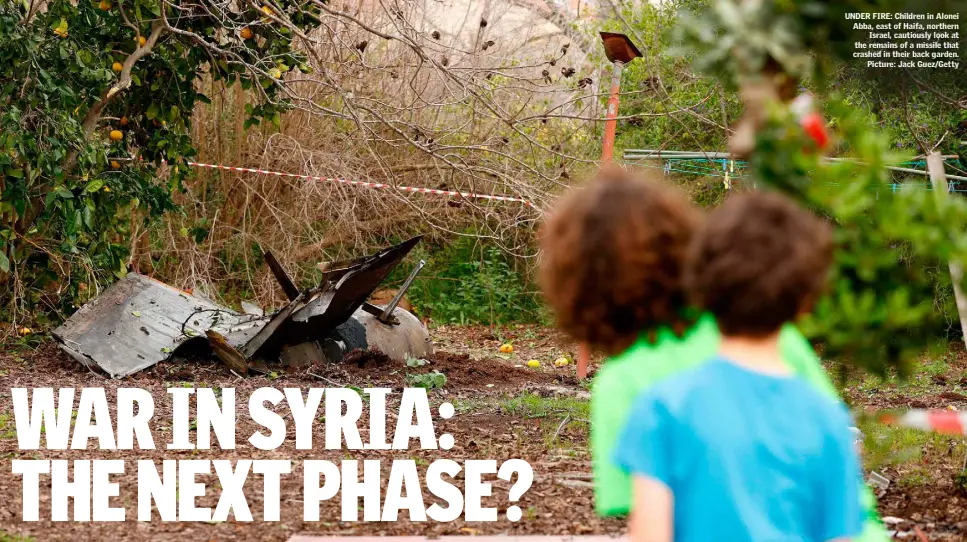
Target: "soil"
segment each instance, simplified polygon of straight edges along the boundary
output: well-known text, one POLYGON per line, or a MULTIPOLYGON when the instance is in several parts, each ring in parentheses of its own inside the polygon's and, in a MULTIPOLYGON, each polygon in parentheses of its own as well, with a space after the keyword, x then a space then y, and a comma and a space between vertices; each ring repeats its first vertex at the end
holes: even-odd
POLYGON ((880 497, 879 504, 888 528, 902 534, 909 533, 915 534, 918 529, 929 540, 967 540, 967 500, 962 495, 954 494, 953 484, 941 484, 928 487, 892 488, 880 497))
MULTIPOLYGON (((574 345, 555 332, 528 325, 494 331, 483 327, 449 327, 432 331, 439 350, 418 367, 408 367, 377 352, 351 352, 342 362, 242 379, 210 359, 163 363, 122 380, 110 380, 81 366, 48 341, 35 348, 7 348, 0 356, 0 451, 5 464, 0 470, 0 541, 9 540, 3 535, 31 535, 36 540, 252 540, 283 541, 298 533, 328 535, 621 534, 625 521, 598 519, 593 510, 586 422, 552 415, 513 414, 500 404, 526 390, 543 395, 587 397, 587 390, 574 379, 574 367, 554 368, 552 360, 575 351, 574 345), (158 450, 108 451, 20 451, 16 445, 10 387, 103 387, 110 399, 118 387, 142 387, 153 395, 156 412, 170 412, 171 401, 166 389, 191 383, 200 387, 236 388, 236 405, 244 405, 255 388, 387 387, 397 391, 408 385, 406 376, 438 371, 448 376, 444 388, 429 390, 433 412, 442 401, 457 405, 457 414, 449 420, 435 419, 436 434, 451 433, 456 445, 449 451, 419 449, 351 452, 323 449, 299 450, 294 447, 294 428, 290 422, 284 446, 271 452, 255 449, 246 439, 261 427, 242 414, 237 418, 236 450, 166 450, 163 445, 170 440, 170 421, 163 417, 151 430, 158 450), (384 488, 393 459, 414 459, 422 477, 428 464, 437 459, 525 459, 533 466, 536 479, 519 503, 525 518, 515 524, 506 519, 509 484, 489 475, 495 491, 483 504, 499 508, 499 521, 493 522, 340 522, 340 498, 322 502, 319 522, 302 521, 302 460, 313 459, 336 461, 346 459, 382 459, 384 488), (158 464, 161 459, 292 459, 293 473, 282 477, 282 516, 279 522, 262 521, 262 488, 255 475, 250 475, 245 493, 255 521, 251 523, 162 523, 155 510, 152 522, 135 522, 137 497, 135 459, 152 459, 158 464), (122 490, 111 505, 128 507, 128 521, 117 523, 50 522, 50 488, 41 488, 41 522, 21 522, 21 477, 12 475, 9 460, 16 459, 128 459, 127 472, 116 476, 122 490), (508 340, 516 347, 513 355, 500 355, 497 348, 508 340), (543 364, 536 370, 525 366, 528 359, 539 359, 543 364)), ((900 483, 909 472, 899 467, 879 471, 893 482, 879 497, 880 511, 897 537, 913 540, 967 540, 967 494, 957 480, 964 456, 953 451, 959 440, 949 439, 949 448, 926 450, 919 465, 925 484, 900 483)), ((959 382, 967 369, 967 355, 958 356, 945 373, 926 377, 922 390, 888 384, 874 389, 856 385, 846 388, 847 400, 858 409, 952 408, 967 409, 967 381, 959 382)), ((210 486, 197 505, 215 507, 218 497, 217 476, 198 476, 210 486)), ((322 440, 324 423, 313 427, 314 440, 322 440)), ((359 423, 364 443, 367 439, 368 423, 359 423)), ((425 506, 436 501, 425 491, 425 506)))
MULTIPOLYGON (((518 356, 477 358, 466 352, 440 351, 428 357, 424 366, 408 367, 377 352, 352 352, 340 363, 241 379, 215 361, 201 360, 163 363, 122 380, 109 380, 69 358, 49 341, 34 349, 10 349, 0 354, 0 372, 6 384, 0 392, 0 436, 0 455, 6 464, 0 471, 0 541, 7 535, 33 536, 36 541, 59 540, 246 540, 283 541, 298 533, 326 535, 427 535, 620 533, 625 526, 621 520, 603 520, 595 516, 589 479, 590 463, 586 449, 586 429, 574 422, 558 430, 560 419, 530 418, 503 414, 497 403, 525 389, 567 389, 576 394, 587 393, 565 369, 554 369, 550 363, 538 370, 520 367, 518 356), (236 388, 236 405, 244 405, 253 390, 263 387, 388 387, 398 390, 406 385, 407 375, 438 371, 448 376, 445 388, 430 390, 431 403, 467 401, 480 402, 480 408, 462 409, 450 420, 434 419, 437 436, 449 432, 456 442, 451 450, 421 450, 415 442, 409 451, 387 450, 342 451, 321 449, 299 450, 294 447, 294 427, 290 423, 285 444, 274 451, 258 451, 246 439, 261 427, 242 414, 236 422, 236 450, 168 450, 163 447, 170 439, 170 420, 163 417, 151 430, 157 449, 105 451, 51 450, 19 451, 13 426, 10 387, 103 387, 111 400, 118 387, 139 387, 150 391, 155 401, 155 413, 171 412, 171 399, 165 389, 191 383, 200 387, 236 388), (524 459, 532 465, 535 475, 533 485, 517 503, 524 512, 523 520, 513 523, 505 518, 510 484, 489 474, 483 480, 493 482, 493 496, 484 498, 483 505, 499 508, 498 522, 440 522, 410 523, 405 509, 397 522, 340 522, 340 497, 321 503, 319 523, 302 521, 302 461, 309 459, 337 461, 349 459, 381 459, 384 489, 393 459, 415 459, 421 478, 430 462, 444 457, 461 463, 468 459, 524 459), (151 459, 160 467, 160 459, 292 459, 292 474, 282 477, 281 522, 262 522, 262 489, 256 475, 250 474, 244 491, 255 522, 163 523, 155 509, 152 522, 136 522, 137 484, 136 460, 151 459), (111 476, 120 486, 120 495, 112 499, 111 504, 128 508, 126 522, 75 523, 50 521, 50 487, 41 482, 40 522, 22 523, 22 479, 13 473, 9 460, 18 459, 126 459, 126 473, 111 476), (557 433, 555 446, 547 445, 548 433, 557 433)), ((195 505, 215 508, 218 500, 217 476, 198 475, 197 480, 208 485, 206 494, 195 505)), ((324 423, 313 429, 313 439, 322 442, 324 423)), ((359 427, 364 443, 367 439, 366 413, 359 427)), ((430 493, 423 491, 426 507, 436 501, 430 493)), ((386 427, 396 427, 390 408, 386 427)), ((461 486, 462 472, 453 483, 461 486)))
POLYGON ((381 352, 355 350, 347 353, 341 363, 314 367, 310 371, 335 380, 363 382, 384 387, 400 388, 405 386, 407 375, 424 374, 437 371, 447 375, 446 388, 453 390, 520 389, 528 384, 559 383, 569 380, 564 374, 541 372, 514 366, 503 360, 494 358, 474 359, 469 354, 437 351, 426 357, 424 365, 409 367, 393 360, 381 352))

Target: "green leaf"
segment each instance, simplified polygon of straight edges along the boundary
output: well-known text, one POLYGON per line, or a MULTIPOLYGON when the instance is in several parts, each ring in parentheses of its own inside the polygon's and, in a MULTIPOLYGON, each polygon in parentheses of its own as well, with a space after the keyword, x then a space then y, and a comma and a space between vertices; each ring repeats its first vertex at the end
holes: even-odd
POLYGON ((9 273, 10 269, 10 262, 7 256, 2 252, 0 252, 0 271, 5 273, 9 273))
POLYGON ((429 363, 427 360, 419 358, 414 358, 410 356, 407 356, 406 363, 407 367, 414 368, 423 366, 429 363))
POLYGON ((89 182, 84 189, 84 193, 94 193, 101 189, 104 185, 104 181, 100 179, 96 179, 89 182))
POLYGON ((442 388, 446 385, 447 380, 446 376, 438 371, 434 371, 430 373, 414 375, 407 375, 406 379, 408 383, 415 387, 419 387, 427 389, 442 388))
POLYGON ((150 120, 153 120, 157 118, 159 112, 159 108, 156 103, 152 103, 145 112, 145 117, 150 120))

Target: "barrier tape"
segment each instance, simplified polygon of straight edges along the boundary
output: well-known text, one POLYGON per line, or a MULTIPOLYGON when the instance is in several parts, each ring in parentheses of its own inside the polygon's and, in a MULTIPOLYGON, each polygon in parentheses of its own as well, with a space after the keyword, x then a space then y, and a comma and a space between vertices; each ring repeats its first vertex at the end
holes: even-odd
POLYGON ((894 414, 882 413, 874 417, 879 421, 892 425, 951 435, 967 435, 967 412, 948 410, 911 409, 902 413, 894 414))
POLYGON ((270 175, 316 181, 330 182, 369 188, 386 189, 393 189, 406 192, 428 194, 452 197, 458 197, 522 203, 527 206, 534 208, 533 204, 525 199, 507 196, 484 194, 404 186, 397 186, 381 183, 357 181, 339 178, 316 176, 244 167, 230 166, 187 161, 187 165, 195 167, 240 172, 270 175))

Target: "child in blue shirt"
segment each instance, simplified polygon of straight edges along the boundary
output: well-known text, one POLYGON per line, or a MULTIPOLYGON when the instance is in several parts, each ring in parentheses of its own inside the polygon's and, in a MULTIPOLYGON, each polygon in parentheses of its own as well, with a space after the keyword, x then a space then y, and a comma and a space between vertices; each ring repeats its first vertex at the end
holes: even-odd
POLYGON ((615 462, 635 477, 630 529, 634 542, 771 541, 822 542, 851 539, 861 534, 864 518, 858 499, 861 475, 847 410, 795 376, 779 355, 778 338, 781 327, 809 308, 822 289, 833 252, 829 226, 779 194, 754 192, 733 196, 712 213, 693 244, 686 272, 688 287, 696 305, 714 314, 722 334, 718 355, 708 362, 665 380, 638 398, 616 447, 615 462))

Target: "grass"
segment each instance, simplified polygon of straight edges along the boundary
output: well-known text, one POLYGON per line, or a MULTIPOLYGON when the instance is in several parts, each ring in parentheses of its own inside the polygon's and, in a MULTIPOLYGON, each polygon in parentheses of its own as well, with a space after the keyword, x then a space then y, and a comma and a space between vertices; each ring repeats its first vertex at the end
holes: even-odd
POLYGON ((545 439, 548 446, 555 444, 562 431, 574 429, 578 430, 582 436, 586 438, 589 426, 590 400, 564 397, 543 397, 530 393, 525 393, 502 401, 499 405, 499 409, 507 414, 521 417, 526 419, 545 418, 561 419, 561 424, 548 424, 544 426, 545 439))
POLYGON ((955 391, 967 393, 967 389, 962 385, 961 381, 967 382, 967 370, 957 361, 956 356, 947 353, 936 357, 931 357, 923 360, 913 368, 908 378, 902 380, 895 375, 891 375, 885 378, 853 371, 846 384, 846 388, 870 394, 879 394, 895 392, 910 396, 926 395, 948 391, 955 391))
POLYGON ((932 484, 934 480, 933 474, 927 468, 923 467, 917 466, 897 480, 897 483, 901 486, 906 488, 921 487, 927 486, 932 484))
MULTIPOLYGON (((864 448, 864 465, 871 470, 889 473, 888 477, 900 486, 909 488, 927 486, 952 477, 963 471, 967 452, 967 438, 882 424, 869 417, 859 415, 858 424, 865 435, 864 448)), ((956 396, 950 397, 951 392, 967 395, 965 357, 952 350, 938 356, 926 357, 915 366, 907 379, 901 380, 895 376, 884 378, 855 374, 847 380, 844 391, 855 411, 862 411, 865 404, 875 409, 885 408, 901 411, 921 402, 932 408, 950 407, 964 409, 963 400, 958 401, 956 396)))
POLYGON ((967 447, 963 439, 935 433, 919 431, 915 429, 895 427, 872 421, 860 423, 860 428, 865 433, 864 450, 864 462, 869 469, 876 470, 884 468, 918 465, 935 454, 957 457, 964 457, 967 447))
MULTIPOLYGON (((16 361, 21 362, 20 355, 24 355, 29 354, 39 348, 47 338, 47 334, 38 329, 24 335, 19 333, 18 329, 10 327, 6 324, 0 324, 0 346, 2 346, 5 354, 13 356, 16 361)), ((1 538, 0 542, 5 542, 1 538)))
POLYGON ((932 377, 945 374, 953 361, 949 355, 944 355, 934 359, 930 359, 923 362, 920 366, 918 371, 920 374, 932 377))
POLYGON ((457 398, 449 401, 454 407, 455 413, 460 414, 476 411, 486 407, 488 403, 485 399, 481 398, 465 397, 467 398, 457 398))
POLYGON ((11 534, 4 531, 0 531, 0 542, 35 542, 35 538, 28 536, 24 536, 16 534, 11 534))
MULTIPOLYGON (((0 414, 0 439, 11 439, 16 438, 16 430, 14 426, 12 418, 10 414, 4 413, 6 414, 0 414)), ((0 542, 4 542, 1 538, 0 542)))
POLYGON ((553 416, 562 418, 568 415, 577 421, 588 421, 590 413, 590 400, 564 397, 542 397, 536 394, 526 393, 500 402, 500 409, 508 414, 531 418, 553 416))

